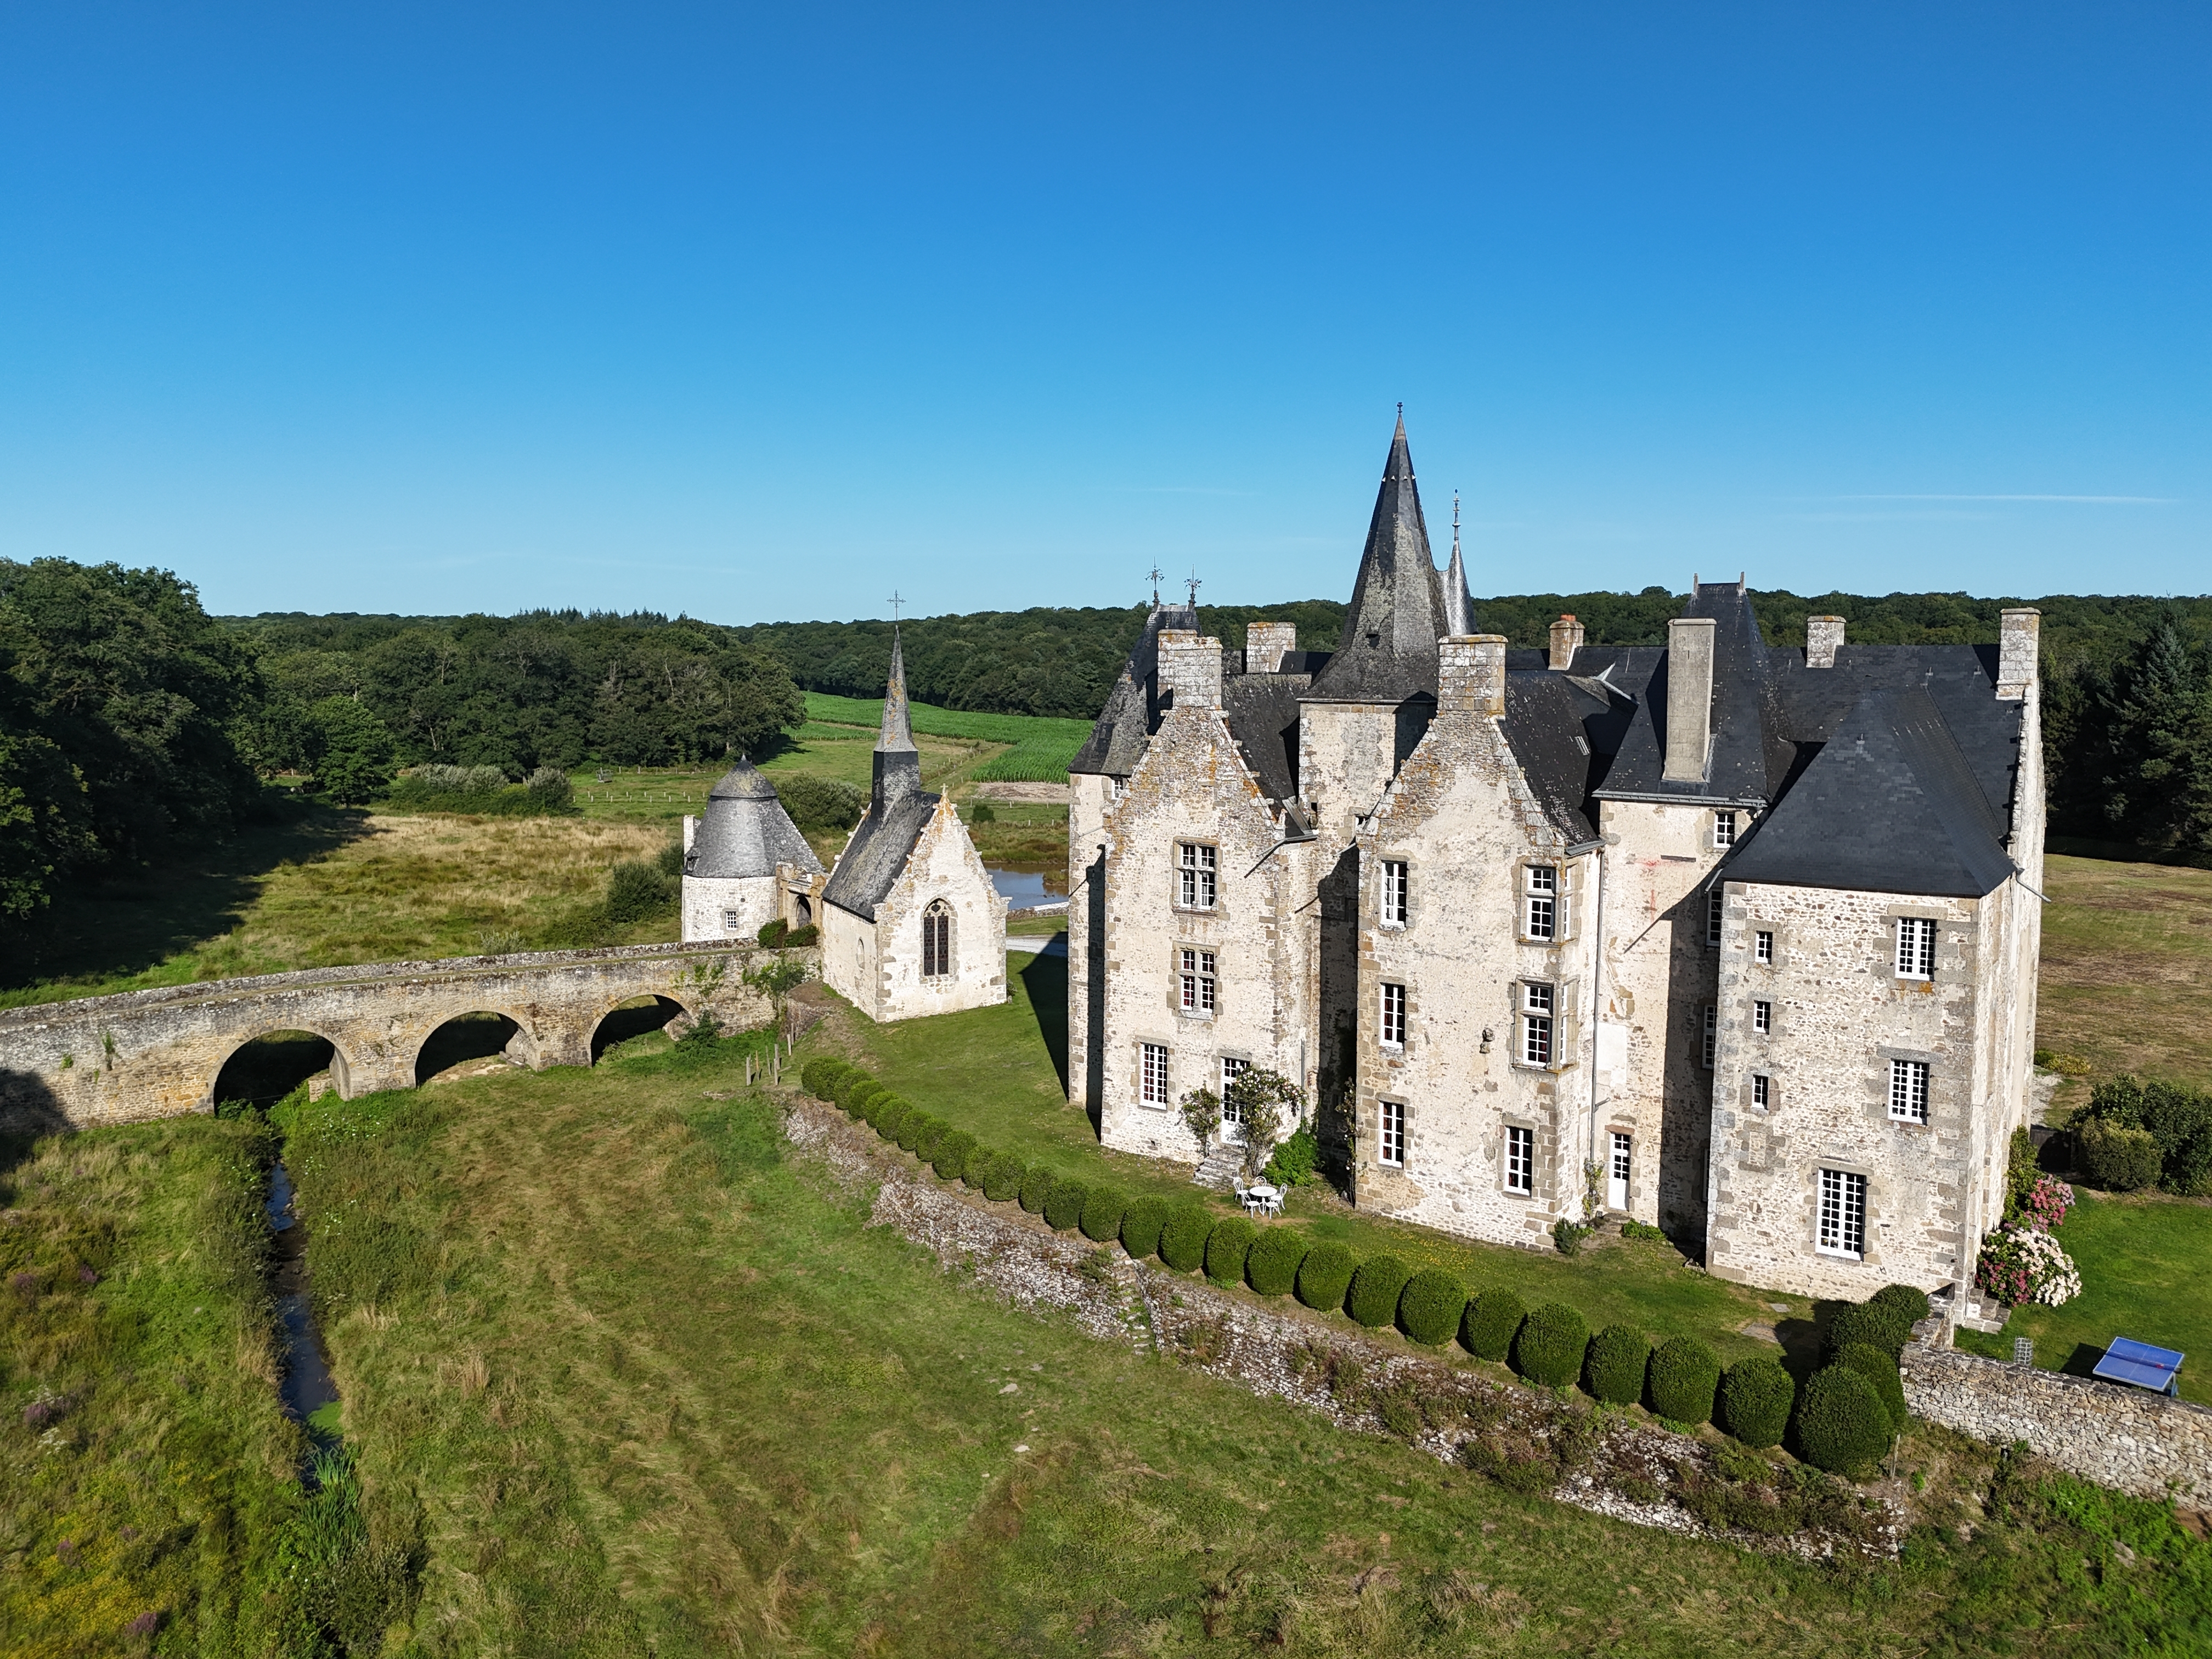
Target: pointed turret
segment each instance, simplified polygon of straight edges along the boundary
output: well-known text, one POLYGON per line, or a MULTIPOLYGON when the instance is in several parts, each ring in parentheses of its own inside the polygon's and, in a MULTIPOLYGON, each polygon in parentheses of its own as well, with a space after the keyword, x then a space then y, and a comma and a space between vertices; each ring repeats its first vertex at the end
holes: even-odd
POLYGON ((895 623, 893 648, 880 732, 872 757, 872 811, 878 816, 892 803, 921 789, 919 757, 912 735, 908 697, 904 681, 902 643, 895 623))
POLYGON ((1443 591, 1447 635, 1462 637, 1474 634, 1474 605, 1467 578, 1461 543, 1459 502, 1455 493, 1454 504, 1453 543, 1449 564, 1444 578, 1443 591))
POLYGON ((1433 564, 1401 413, 1395 433, 1339 647, 1315 679, 1310 695, 1316 700, 1394 703, 1418 695, 1435 696, 1437 682, 1437 641, 1446 632, 1444 585, 1433 564))

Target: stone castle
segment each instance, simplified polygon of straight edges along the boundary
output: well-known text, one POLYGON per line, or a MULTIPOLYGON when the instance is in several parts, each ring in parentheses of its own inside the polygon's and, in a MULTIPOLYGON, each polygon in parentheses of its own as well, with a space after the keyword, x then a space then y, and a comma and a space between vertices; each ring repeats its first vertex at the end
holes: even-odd
POLYGON ((1196 1163, 1202 1154, 1177 1109, 1187 1093, 1259 1066, 1299 1082, 1360 1206, 1477 1239, 1528 1244, 1594 1208, 1657 1226, 1720 1277, 1820 1295, 1861 1297, 1888 1281, 1964 1287, 2001 1206, 2009 1133, 2025 1120, 2035 1012, 2044 818, 2035 611, 2006 611, 2000 646, 1856 647, 1839 617, 1811 618, 1805 647, 1767 646, 1742 581, 1696 585, 1662 647, 1590 647, 1572 616, 1553 624, 1547 651, 1478 632, 1460 549, 1436 569, 1401 421, 1393 440, 1338 649, 1302 652, 1289 624, 1253 623, 1241 655, 1197 633, 1195 609, 1158 605, 1073 773, 1069 861, 1069 1087, 1112 1147, 1196 1163))

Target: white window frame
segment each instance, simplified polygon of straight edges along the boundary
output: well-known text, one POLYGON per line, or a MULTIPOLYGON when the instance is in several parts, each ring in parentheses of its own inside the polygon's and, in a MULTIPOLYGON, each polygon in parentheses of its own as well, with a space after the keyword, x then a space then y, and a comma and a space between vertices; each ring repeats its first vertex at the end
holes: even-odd
POLYGON ((1820 1254, 1854 1260, 1864 1260, 1867 1215, 1867 1176, 1856 1172, 1823 1168, 1817 1170, 1815 1248, 1820 1254))
POLYGON ((1386 927, 1402 927, 1407 923, 1409 881, 1407 863, 1404 860, 1382 860, 1381 866, 1380 896, 1380 921, 1386 927))
POLYGON ((1170 1052, 1168 1045, 1146 1042, 1140 1044, 1140 1103, 1146 1107, 1166 1110, 1171 1103, 1171 1090, 1170 1081, 1170 1052))
POLYGON ((1563 934, 1564 902, 1558 866, 1547 864, 1525 865, 1522 909, 1522 939, 1547 944, 1556 944, 1563 934))
POLYGON ((1708 946, 1717 946, 1722 943, 1724 921, 1724 894, 1722 887, 1717 884, 1709 889, 1706 924, 1705 942, 1708 946))
POLYGON ((1178 843, 1178 908, 1210 912, 1218 907, 1218 852, 1213 844, 1185 841, 1178 843))
POLYGON ((1717 1058, 1718 1029, 1717 1005, 1703 1005, 1702 1013, 1701 1067, 1708 1070, 1714 1069, 1717 1058))
POLYGON ((1632 1191, 1633 1158, 1632 1154, 1633 1139, 1629 1132, 1610 1131, 1609 1180, 1620 1183, 1625 1195, 1632 1191))
POLYGON ((1520 1028, 1516 1049, 1518 1064, 1550 1070, 1555 1060, 1558 1008, 1557 988, 1547 981, 1521 981, 1520 1009, 1516 1012, 1520 1028))
POLYGON ((1892 1121, 1924 1125, 1929 1121, 1929 1105, 1932 1068, 1929 1062, 1893 1058, 1889 1062, 1888 1115, 1892 1121))
POLYGON ((1213 951, 1194 947, 1179 947, 1179 1012, 1197 1018, 1211 1018, 1218 1010, 1217 955, 1213 951))
POLYGON ((1738 814, 1733 810, 1716 811, 1713 820, 1712 845, 1715 848, 1729 848, 1735 843, 1738 814))
POLYGON ((724 909, 720 912, 723 929, 725 934, 734 934, 742 931, 742 914, 739 908, 732 908, 724 909))
POLYGON ((1383 1166, 1402 1170, 1406 1164, 1406 1137, 1407 1109, 1404 1103, 1386 1099, 1378 1102, 1378 1162, 1383 1166))
POLYGON ((1895 978, 1919 981, 1933 980, 1938 923, 1934 919, 1917 917, 1900 917, 1897 919, 1895 978))
POLYGON ((1757 1035, 1771 1035, 1772 1030, 1772 1002, 1764 1000, 1754 1000, 1753 1003, 1753 1029, 1757 1035))
POLYGON ((1754 959, 1760 965, 1772 965, 1775 960, 1775 935, 1772 930, 1757 930, 1754 936, 1754 959))
POLYGON ((1383 981, 1379 984, 1378 1004, 1378 1042, 1382 1048, 1402 1051, 1406 1046, 1407 1029, 1407 988, 1402 982, 1383 981))
POLYGON ((1523 1126, 1508 1125, 1505 1129, 1503 1172, 1504 1191, 1517 1196, 1533 1196, 1534 1158, 1534 1131, 1523 1126))
POLYGON ((1771 1103, 1771 1077, 1765 1073, 1753 1073, 1751 1078, 1752 1091, 1752 1105, 1758 1109, 1769 1109, 1771 1103))

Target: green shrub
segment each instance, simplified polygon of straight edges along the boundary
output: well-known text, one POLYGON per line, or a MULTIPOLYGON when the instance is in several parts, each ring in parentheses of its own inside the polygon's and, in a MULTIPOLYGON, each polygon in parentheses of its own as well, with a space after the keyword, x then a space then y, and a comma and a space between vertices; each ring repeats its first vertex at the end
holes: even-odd
MULTIPOLYGON (((2194 1196, 2212 1195, 2212 1092, 2175 1083, 2142 1080, 2130 1073, 2099 1084, 2084 1115, 2090 1124, 2148 1133, 2159 1152, 2158 1167, 2149 1181, 2137 1181, 2136 1187, 2156 1183, 2174 1193, 2194 1196)), ((2139 1150, 2135 1162, 2113 1164, 2114 1172, 2133 1176, 2141 1171, 2139 1150)), ((2122 1142, 2106 1139, 2105 1151, 2109 1157, 2122 1142)))
POLYGON ((983 1189, 987 1197, 994 1201, 1005 1201, 1016 1198, 1019 1194, 1026 1168, 1022 1160, 1012 1153, 1000 1152, 990 1160, 984 1172, 983 1189))
POLYGON ((1908 1413, 1898 1362, 1884 1351, 1865 1344, 1854 1344, 1844 1348, 1838 1355, 1836 1363, 1859 1373, 1872 1383, 1881 1400, 1893 1434, 1901 1433, 1906 1425, 1908 1413))
POLYGON ((1508 1287, 1498 1287, 1484 1292, 1469 1302, 1463 1318, 1461 1339, 1463 1346, 1478 1357, 1497 1362, 1505 1359, 1528 1312, 1520 1294, 1508 1287))
POLYGON ((831 1084, 833 1101, 849 1114, 875 1121, 871 1103, 890 1092, 866 1073, 855 1067, 834 1075, 831 1084))
POLYGON ((917 1119, 921 1115, 917 1109, 902 1097, 886 1091, 871 1098, 867 1115, 881 1138, 901 1145, 900 1138, 910 1119, 917 1119))
POLYGON ((606 915, 614 924, 623 925, 648 921, 673 908, 678 896, 678 884, 663 876, 653 864, 641 860, 626 860, 614 865, 609 875, 605 902, 606 915))
POLYGON ((1054 1171, 1042 1164, 1029 1167, 1021 1179, 1018 1189, 1019 1206, 1028 1213, 1037 1214, 1043 1210, 1050 1190, 1057 1177, 1054 1171))
POLYGON ((977 1143, 975 1135, 963 1131, 952 1131, 939 1139, 930 1160, 941 1179, 958 1179, 965 1170, 968 1159, 976 1148, 977 1143))
POLYGON ((1291 1134, 1274 1146, 1264 1172, 1270 1181, 1285 1188, 1310 1184, 1316 1178, 1315 1173, 1319 1159, 1318 1142, 1311 1128, 1302 1123, 1291 1134))
POLYGON ((1753 1355, 1739 1360, 1727 1369, 1721 1389, 1722 1416, 1727 1431, 1748 1448, 1761 1449, 1779 1445, 1786 1431, 1796 1395, 1795 1382, 1778 1358, 1767 1355, 1753 1355))
POLYGON ((1278 1226, 1261 1229, 1246 1257, 1246 1281, 1255 1292, 1267 1297, 1288 1294, 1296 1285, 1298 1270, 1310 1248, 1304 1235, 1291 1228, 1278 1226))
POLYGON ((1558 1388, 1572 1384, 1580 1374, 1589 1335, 1586 1322, 1577 1310, 1563 1303, 1550 1302, 1540 1305, 1527 1316, 1514 1342, 1512 1355, 1513 1368, 1523 1377, 1544 1386, 1558 1388))
POLYGON ((775 948, 781 945, 789 930, 788 923, 780 917, 765 923, 757 930, 757 938, 758 944, 766 948, 775 948))
POLYGON ((1107 1243, 1118 1238, 1127 1201, 1123 1192, 1110 1187, 1100 1186, 1091 1190, 1079 1212, 1079 1225, 1085 1237, 1096 1243, 1107 1243))
POLYGON ((1297 1300, 1310 1308, 1327 1312, 1340 1311, 1358 1264, 1350 1249, 1337 1243, 1324 1243, 1310 1248, 1298 1268, 1295 1286, 1297 1300))
POLYGON ((825 1101, 830 1098, 827 1081, 830 1069, 840 1063, 828 1057, 816 1057, 804 1063, 800 1069, 800 1080, 802 1087, 807 1093, 825 1101))
POLYGON ((1129 1205, 1122 1217, 1121 1236, 1126 1253, 1139 1261, 1155 1255, 1159 1251, 1162 1232, 1169 1214, 1167 1201, 1158 1196, 1146 1195, 1129 1205))
POLYGON ((2091 1185, 2112 1192, 2129 1192, 2150 1187, 2159 1181, 2162 1159, 2158 1142, 2148 1132, 2116 1122, 2092 1119, 2082 1123, 2075 1132, 2082 1167, 2091 1185))
POLYGON ((1220 1220, 1209 1236, 1205 1250, 1205 1269, 1207 1278, 1224 1285, 1243 1281, 1249 1252, 1257 1236, 1257 1228, 1248 1218, 1238 1216, 1220 1220))
POLYGON ((868 796, 852 784, 806 774, 781 775, 775 785, 777 797, 796 826, 803 831, 823 832, 853 828, 865 811, 868 796))
POLYGON ((1624 1221, 1621 1227, 1621 1235, 1624 1239, 1666 1242, 1666 1235, 1662 1228, 1631 1218, 1624 1221))
POLYGON ((944 1136, 951 1131, 944 1121, 926 1111, 918 1110, 910 1114, 907 1123, 902 1125, 899 1143, 903 1150, 913 1152, 924 1162, 927 1162, 944 1136), (908 1127, 912 1128, 912 1139, 908 1139, 908 1127))
POLYGON ((1054 1182, 1047 1196, 1042 1213, 1047 1224, 1056 1231, 1064 1231, 1079 1226, 1084 1206, 1090 1195, 1087 1184, 1073 1177, 1060 1177, 1054 1182))
POLYGON ((1395 1319, 1399 1300, 1412 1273, 1408 1265, 1395 1254, 1381 1253, 1362 1263, 1353 1275, 1345 1303, 1346 1310, 1355 1322, 1371 1329, 1391 1324, 1395 1319))
POLYGON ((782 947, 787 949, 811 948, 819 943, 819 930, 816 925, 811 923, 794 929, 785 935, 781 942, 782 947))
POLYGON ((1816 1372, 1807 1382, 1798 1406, 1796 1435, 1802 1456, 1818 1468, 1835 1473, 1850 1474, 1878 1459, 1893 1440, 1888 1413, 1875 1386, 1864 1376, 1846 1365, 1832 1364, 1816 1372))
POLYGON ((986 1190, 989 1169, 1000 1155, 997 1151, 971 1136, 967 1156, 957 1172, 965 1185, 977 1190, 986 1190))
POLYGON ((1468 1299, 1465 1289, 1455 1275, 1440 1269, 1428 1268, 1413 1273, 1402 1288, 1396 1313, 1399 1328, 1414 1342, 1436 1347, 1451 1340, 1458 1331, 1468 1299))
POLYGON ((1160 1260, 1176 1271, 1188 1273, 1198 1270, 1204 1263, 1206 1246, 1215 1224, 1214 1213, 1200 1203, 1192 1202, 1176 1206, 1169 1214, 1163 1227, 1159 1247, 1160 1260))
POLYGON ((1613 1324, 1601 1330, 1591 1342, 1585 1356, 1583 1386, 1594 1398, 1611 1405, 1632 1405, 1641 1401, 1652 1346, 1644 1333, 1622 1324, 1613 1324))
POLYGON ((1651 1407, 1660 1415, 1685 1424, 1698 1425, 1711 1420, 1721 1372, 1719 1358, 1708 1345, 1691 1336, 1675 1336, 1658 1345, 1652 1355, 1649 1370, 1649 1388, 1651 1407))
POLYGON ((1894 1310, 1869 1303, 1846 1305, 1835 1312, 1825 1334, 1824 1358, 1832 1364, 1846 1346, 1861 1343, 1884 1350, 1894 1361, 1911 1336, 1909 1324, 1900 1322, 1894 1310))
POLYGON ((1882 1310, 1887 1316, 1903 1330, 1905 1340, 1910 1340, 1911 1326, 1930 1316, 1931 1304, 1926 1292, 1908 1285, 1893 1284, 1884 1287, 1868 1300, 1867 1305, 1882 1310))

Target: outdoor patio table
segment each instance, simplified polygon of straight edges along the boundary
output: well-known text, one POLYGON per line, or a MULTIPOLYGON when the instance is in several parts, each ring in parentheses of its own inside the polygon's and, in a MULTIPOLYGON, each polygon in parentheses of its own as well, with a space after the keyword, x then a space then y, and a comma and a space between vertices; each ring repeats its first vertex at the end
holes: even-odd
POLYGON ((1282 1195, 1280 1190, 1271 1184, 1260 1183, 1248 1189, 1249 1196, 1273 1212, 1279 1212, 1282 1195))

